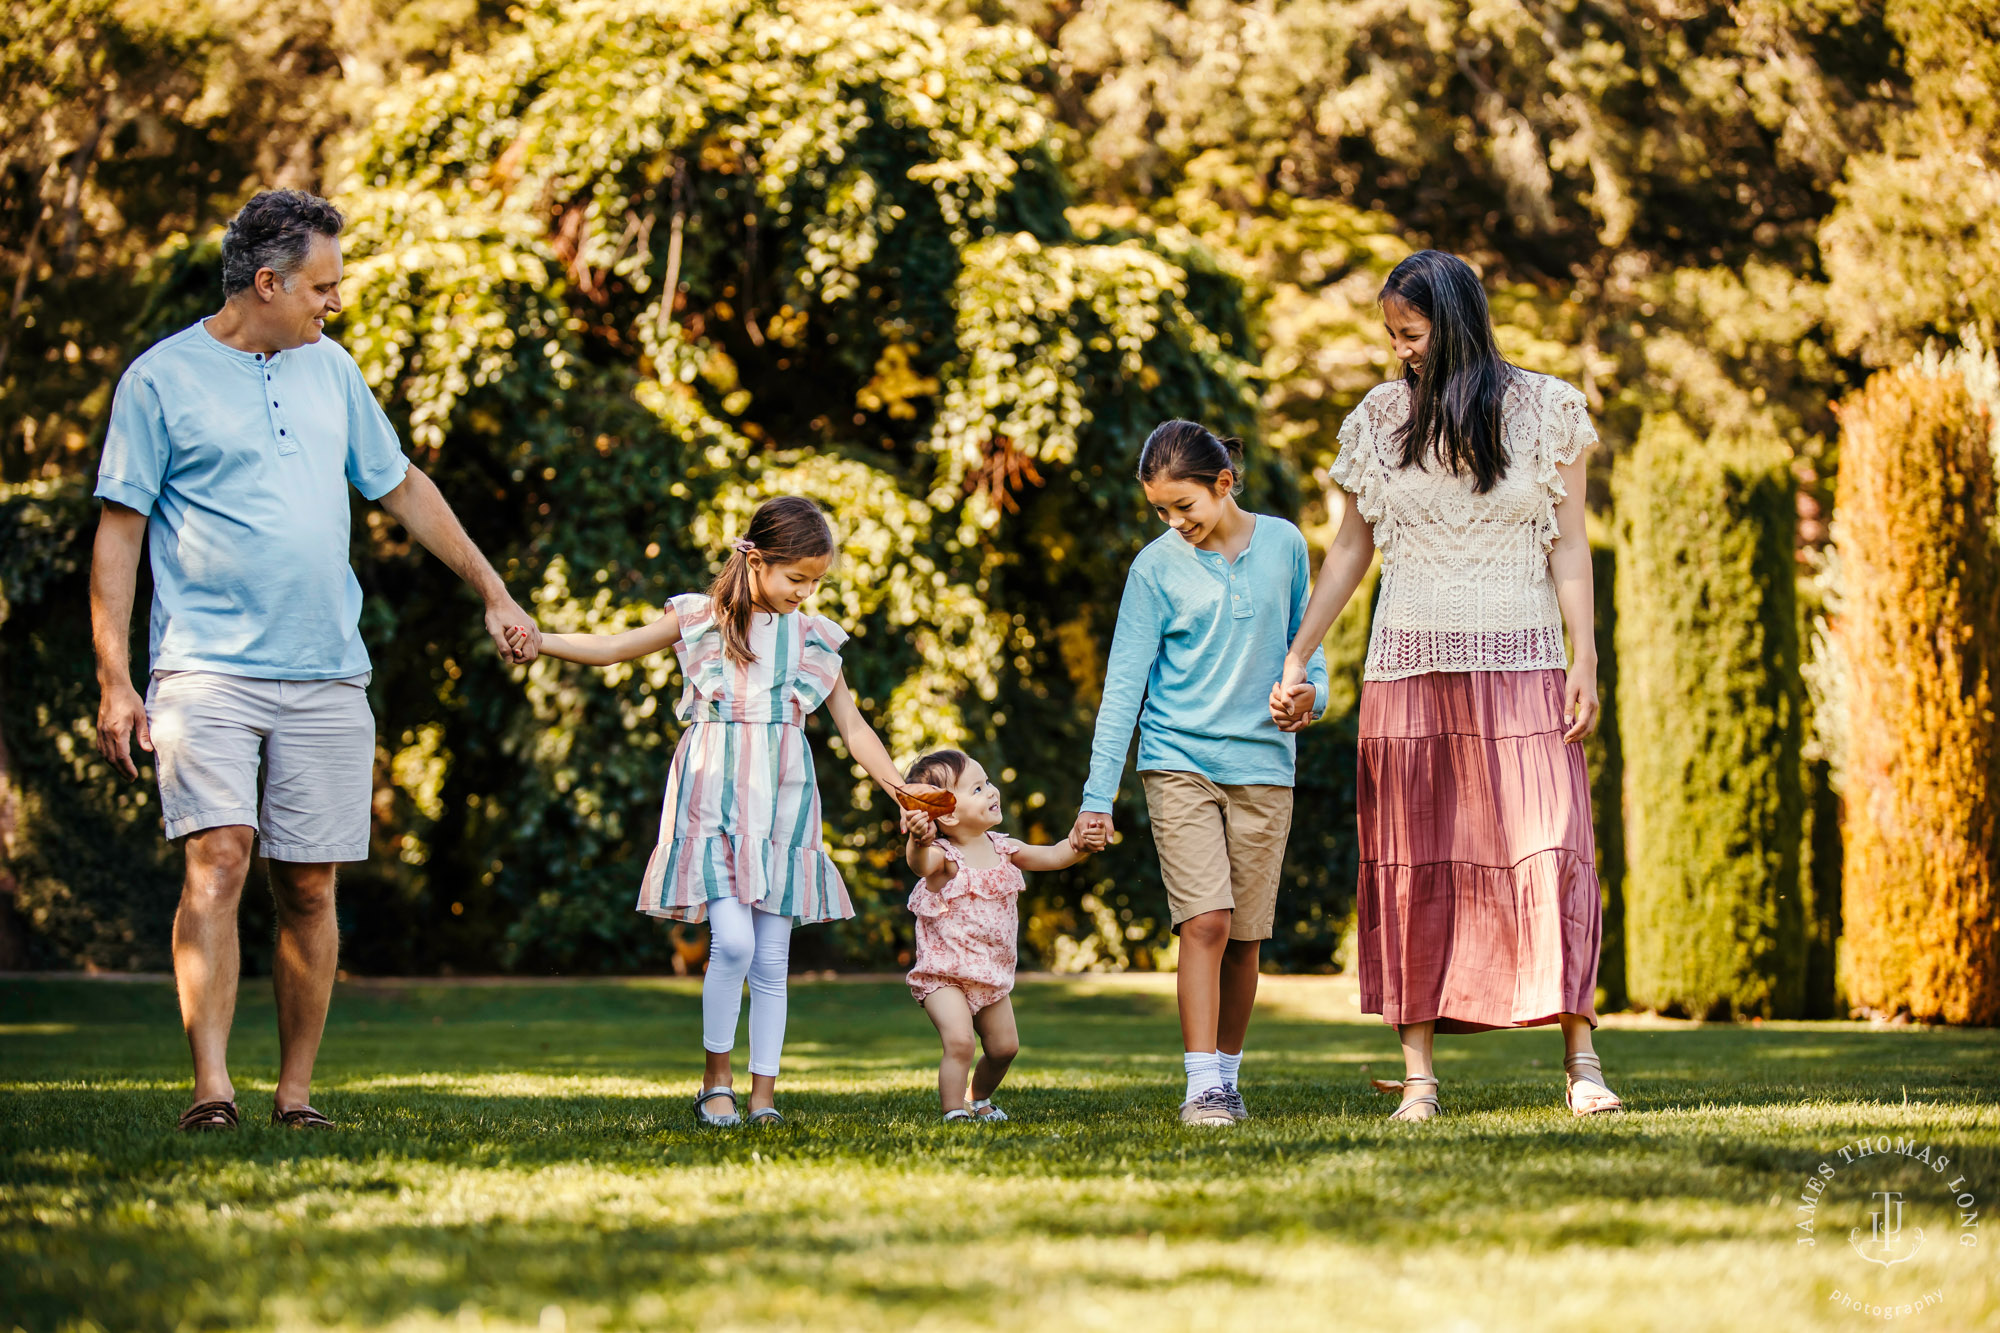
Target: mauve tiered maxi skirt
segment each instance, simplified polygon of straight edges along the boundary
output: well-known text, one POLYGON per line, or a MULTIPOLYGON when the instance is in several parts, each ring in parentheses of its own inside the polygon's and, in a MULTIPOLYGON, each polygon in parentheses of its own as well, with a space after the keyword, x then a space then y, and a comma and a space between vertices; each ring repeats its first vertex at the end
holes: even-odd
POLYGON ((1592 1021, 1601 936, 1601 908, 1587 774, 1581 746, 1562 741, 1565 676, 1560 670, 1441 673, 1364 684, 1361 698, 1357 804, 1359 825, 1358 958, 1362 1009, 1395 1026, 1435 1020, 1440 1033, 1552 1024, 1562 1012, 1580 1014, 1592 1021))

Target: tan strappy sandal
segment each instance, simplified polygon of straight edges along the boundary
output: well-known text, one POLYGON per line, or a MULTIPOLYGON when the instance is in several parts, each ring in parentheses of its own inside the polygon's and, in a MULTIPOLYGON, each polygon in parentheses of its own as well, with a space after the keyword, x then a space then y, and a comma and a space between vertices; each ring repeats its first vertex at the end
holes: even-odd
POLYGON ((1594 1053, 1579 1053, 1564 1057, 1564 1069, 1566 1078, 1565 1103, 1574 1116, 1619 1112, 1625 1109, 1623 1101, 1608 1087, 1600 1061, 1594 1053), (1596 1088, 1596 1092, 1579 1092, 1580 1087, 1596 1088))
MULTIPOLYGON (((1387 1119, 1404 1123, 1423 1123, 1435 1118, 1443 1112, 1436 1091, 1415 1096, 1406 1096, 1387 1119), (1426 1108, 1422 1114, 1413 1114, 1419 1108, 1426 1108)), ((1427 1084, 1435 1090, 1440 1084, 1435 1076, 1406 1075, 1402 1081, 1384 1080, 1370 1080, 1377 1091, 1407 1093, 1411 1085, 1427 1084)))

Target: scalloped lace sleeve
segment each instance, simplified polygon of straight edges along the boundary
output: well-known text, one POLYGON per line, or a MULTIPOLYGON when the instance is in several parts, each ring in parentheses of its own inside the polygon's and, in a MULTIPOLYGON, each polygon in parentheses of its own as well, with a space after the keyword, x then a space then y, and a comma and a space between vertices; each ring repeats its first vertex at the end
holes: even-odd
POLYGON ((1557 518, 1557 505, 1569 495, 1558 468, 1572 464, 1588 449, 1598 443, 1598 436, 1589 416, 1587 400, 1581 390, 1563 381, 1550 379, 1547 392, 1548 406, 1543 414, 1536 440, 1536 453, 1539 461, 1537 480, 1544 494, 1544 509, 1539 535, 1542 552, 1549 553, 1560 535, 1557 518))
POLYGON ((1340 448, 1330 470, 1331 477, 1344 493, 1353 498, 1360 514, 1372 524, 1379 524, 1385 516, 1385 477, 1377 446, 1377 435, 1369 400, 1378 396, 1381 390, 1375 390, 1343 420, 1339 433, 1340 448))

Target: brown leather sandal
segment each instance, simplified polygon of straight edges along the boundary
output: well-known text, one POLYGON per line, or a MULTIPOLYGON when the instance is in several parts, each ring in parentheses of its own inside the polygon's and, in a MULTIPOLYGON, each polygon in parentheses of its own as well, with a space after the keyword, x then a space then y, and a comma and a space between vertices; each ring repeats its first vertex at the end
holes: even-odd
POLYGON ((333 1121, 311 1106, 307 1105, 290 1110, 281 1110, 274 1105, 270 1123, 297 1130, 317 1130, 334 1128, 333 1121))
POLYGON ((223 1100, 214 1100, 195 1104, 180 1115, 177 1126, 180 1132, 204 1132, 236 1129, 239 1125, 239 1112, 234 1102, 223 1100))

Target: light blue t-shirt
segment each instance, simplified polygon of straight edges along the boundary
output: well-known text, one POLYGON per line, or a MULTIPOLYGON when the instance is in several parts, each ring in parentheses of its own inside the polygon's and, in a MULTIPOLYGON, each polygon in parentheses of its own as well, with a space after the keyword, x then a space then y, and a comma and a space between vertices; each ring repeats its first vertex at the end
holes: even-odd
MULTIPOLYGON (((1135 721, 1139 729, 1138 769, 1200 773, 1219 785, 1294 785, 1295 736, 1280 729, 1269 715, 1269 698, 1310 596, 1311 570, 1305 538, 1293 524, 1273 516, 1257 515, 1251 541, 1233 563, 1168 531, 1141 551, 1128 572, 1107 667, 1082 810, 1111 812, 1135 721)), ((1318 713, 1327 705, 1327 675, 1323 650, 1316 649, 1307 667, 1318 713)))
POLYGON ((310 680, 348 678, 370 670, 358 629, 362 594, 349 562, 350 484, 371 501, 400 485, 409 466, 392 427, 347 351, 328 338, 268 356, 229 348, 198 323, 152 346, 128 367, 116 389, 95 495, 147 515, 154 588, 148 653, 153 671, 197 669, 260 679, 310 680))

